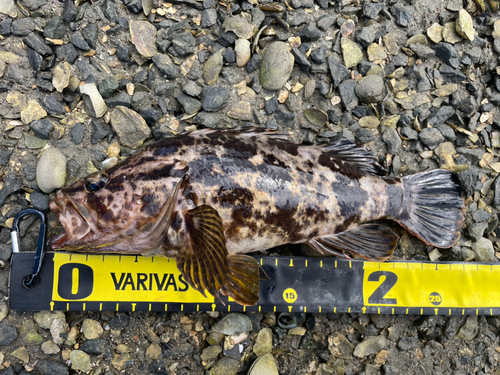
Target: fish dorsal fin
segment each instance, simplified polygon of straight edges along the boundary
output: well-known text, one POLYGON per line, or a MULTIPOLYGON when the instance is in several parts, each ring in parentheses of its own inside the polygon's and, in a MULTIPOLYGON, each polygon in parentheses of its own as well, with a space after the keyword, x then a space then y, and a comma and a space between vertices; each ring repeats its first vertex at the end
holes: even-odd
POLYGON ((288 135, 284 134, 280 134, 278 130, 263 128, 253 126, 251 127, 230 128, 224 129, 202 129, 184 133, 186 135, 197 138, 197 137, 212 136, 221 136, 226 135, 231 136, 246 137, 250 137, 261 136, 270 137, 275 139, 288 140, 288 135))
POLYGON ((374 261, 385 261, 391 256, 397 244, 398 236, 388 227, 377 224, 362 224, 350 229, 333 235, 329 235, 311 239, 306 243, 321 254, 327 254, 334 255, 346 258, 350 258, 348 254, 357 255, 363 258, 374 261))
POLYGON ((202 205, 186 212, 186 225, 190 243, 180 251, 177 257, 177 267, 191 286, 205 295, 204 290, 217 297, 221 291, 223 295, 229 295, 237 302, 243 305, 256 305, 258 298, 260 270, 257 262, 251 257, 239 255, 232 255, 228 256, 221 218, 215 209, 207 205, 202 205))
POLYGON ((340 140, 334 142, 331 144, 322 148, 322 152, 327 152, 330 156, 335 158, 340 161, 350 164, 361 172, 366 174, 384 177, 386 173, 385 169, 380 165, 374 155, 362 146, 358 146, 354 143, 348 140, 340 140))

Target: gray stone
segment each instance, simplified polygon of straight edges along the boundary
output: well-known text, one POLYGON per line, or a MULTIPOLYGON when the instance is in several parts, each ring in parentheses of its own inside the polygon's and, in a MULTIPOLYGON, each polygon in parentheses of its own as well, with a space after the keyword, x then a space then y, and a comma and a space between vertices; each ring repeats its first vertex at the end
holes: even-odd
POLYGON ((418 339, 419 338, 403 336, 399 341, 397 345, 399 349, 403 351, 407 351, 416 347, 419 341, 418 339))
POLYGON ((37 52, 41 55, 45 56, 53 54, 52 50, 47 44, 46 45, 44 40, 39 34, 35 32, 30 32, 24 39, 23 37, 23 42, 29 47, 36 51, 37 52))
POLYGON ((1 149, 0 147, 0 166, 6 166, 9 161, 11 154, 12 156, 13 150, 6 149, 2 147, 1 149))
POLYGON ((161 73, 165 75, 166 78, 170 80, 175 79, 179 75, 180 71, 179 69, 170 58, 168 55, 162 54, 158 54, 152 58, 152 60, 161 73))
POLYGON ((342 102, 348 111, 350 111, 358 106, 358 98, 356 94, 356 86, 357 84, 355 80, 350 79, 343 82, 338 87, 340 95, 342 102))
POLYGON ((377 75, 368 75, 370 76, 363 77, 358 83, 356 87, 356 93, 360 100, 367 103, 374 103, 382 101, 384 98, 386 93, 383 78, 377 75))
POLYGON ((383 134, 383 139, 386 144, 388 148, 388 152, 393 155, 397 153, 401 147, 402 146, 402 142, 400 137, 396 130, 393 128, 387 128, 383 134))
POLYGON ((30 194, 30 201, 34 208, 44 211, 47 211, 49 207, 48 204, 48 196, 38 192, 36 191, 30 194))
POLYGON ((193 81, 189 80, 182 88, 182 91, 188 95, 192 97, 198 97, 202 94, 203 88, 199 85, 193 81))
POLYGON ((105 339, 100 338, 98 339, 88 340, 83 343, 80 347, 80 349, 88 354, 93 355, 99 355, 103 354, 108 359, 113 358, 113 354, 111 349, 108 343, 105 339))
POLYGON ((326 15, 319 17, 317 21, 316 22, 318 28, 324 31, 326 31, 332 27, 336 20, 336 16, 331 14, 326 14, 326 15))
POLYGON ((28 17, 27 18, 19 19, 14 20, 12 24, 11 29, 12 34, 19 36, 25 36, 34 31, 36 26, 36 25, 32 18, 28 17))
POLYGON ((455 110, 453 107, 449 106, 442 106, 435 112, 430 115, 427 119, 428 126, 429 125, 433 127, 436 127, 443 124, 450 118, 455 114, 455 110))
POLYGON ((77 145, 81 144, 83 140, 84 134, 86 130, 86 126, 85 125, 81 123, 77 123, 70 131, 69 133, 69 137, 72 142, 77 145))
POLYGON ((202 100, 202 106, 205 111, 212 112, 216 111, 220 109, 225 106, 227 101, 229 98, 229 93, 226 88, 222 87, 206 87, 203 89, 202 100))
POLYGON ((17 9, 14 0, 2 0, 0 3, 0 13, 5 14, 11 17, 17 17, 17 9))
MULTIPOLYGON (((0 345, 6 345, 4 346, 10 345, 13 341, 17 339, 18 335, 15 327, 11 325, 4 321, 0 321, 0 345)), ((0 204, 0 205, 4 203, 3 202, 0 204)))
POLYGON ((118 106, 113 109, 111 120, 111 124, 115 132, 117 133, 121 143, 127 146, 134 148, 141 146, 145 139, 146 139, 151 135, 151 131, 142 117, 136 112, 126 107, 118 106))
POLYGON ((64 364, 53 361, 42 359, 36 364, 35 369, 41 373, 41 374, 60 375, 69 375, 69 369, 64 364))
POLYGON ((366 17, 373 19, 377 18, 378 14, 382 11, 385 5, 386 4, 382 2, 378 3, 369 2, 365 2, 363 6, 363 15, 366 17))
POLYGON ((252 330, 252 323, 250 319, 246 315, 235 313, 226 316, 221 320, 215 324, 213 328, 213 332, 217 332, 226 335, 236 335, 240 334, 244 332, 248 332, 252 330))
POLYGON ((202 11, 201 20, 201 27, 206 28, 211 26, 215 24, 217 20, 217 11, 214 9, 206 9, 202 11))
POLYGON ((316 41, 320 39, 322 35, 320 30, 317 28, 315 24, 311 22, 300 30, 297 34, 301 39, 302 42, 304 42, 308 43, 316 41))
POLYGON ((217 114, 202 111, 195 116, 193 118, 193 123, 197 124, 202 125, 209 128, 214 128, 220 121, 219 116, 215 115, 217 114))
POLYGON ((397 6, 391 8, 391 13, 395 16, 397 25, 404 26, 404 27, 409 25, 411 21, 412 16, 414 12, 413 8, 407 7, 401 7, 397 6))
POLYGON ((119 88, 119 84, 114 77, 110 76, 104 78, 99 85, 99 92, 103 98, 108 98, 112 96, 118 89, 119 88))
POLYGON ((356 36, 356 40, 365 47, 367 47, 373 43, 377 37, 378 31, 377 27, 375 25, 371 25, 369 26, 363 27, 356 36))
POLYGON ((419 137, 420 141, 426 146, 430 148, 428 149, 434 150, 440 143, 444 142, 444 138, 440 132, 435 128, 425 128, 420 132, 419 137))
POLYGON ((475 254, 475 260, 481 262, 491 263, 496 262, 495 254, 492 242, 486 238, 482 237, 472 244, 472 249, 475 254))
POLYGON ((0 190, 0 205, 1 207, 4 203, 6 198, 11 194, 21 189, 22 185, 21 180, 17 178, 13 172, 10 172, 4 179, 3 185, 1 189, 0 190))
POLYGON ((81 33, 77 32, 71 35, 71 43, 77 48, 84 51, 88 51, 91 49, 88 43, 84 38, 81 33))
POLYGON ((264 89, 271 90, 278 90, 282 88, 290 76, 294 63, 294 57, 289 51, 287 44, 280 42, 274 42, 266 48, 260 67, 260 83, 264 89))
POLYGON ((478 327, 478 318, 476 315, 472 315, 467 317, 466 323, 461 327, 455 337, 455 339, 469 341, 475 338, 478 333, 479 328, 478 327))
POLYGON ((46 119, 40 119, 42 120, 37 120, 30 123, 30 129, 34 132, 37 137, 41 139, 48 140, 49 138, 50 132, 54 129, 52 121, 46 119))
POLYGON ((436 56, 440 58, 442 60, 448 65, 454 68, 458 68, 459 64, 458 55, 454 48, 451 44, 442 42, 435 46, 435 48, 436 56))
POLYGON ((197 112, 201 109, 202 106, 200 101, 184 93, 182 93, 175 97, 183 107, 186 114, 193 114, 197 112))
POLYGON ((363 358, 373 354, 375 354, 382 350, 387 349, 388 345, 387 340, 384 336, 368 336, 360 343, 355 347, 353 355, 359 358, 363 358))
POLYGON ((478 241, 482 238, 484 233, 488 226, 488 224, 486 223, 472 223, 468 225, 467 224, 467 228, 468 236, 474 241, 478 241))
POLYGON ((172 42, 172 46, 177 55, 182 57, 190 55, 195 52, 195 47, 196 41, 193 35, 189 32, 180 33, 175 35, 175 37, 172 42))

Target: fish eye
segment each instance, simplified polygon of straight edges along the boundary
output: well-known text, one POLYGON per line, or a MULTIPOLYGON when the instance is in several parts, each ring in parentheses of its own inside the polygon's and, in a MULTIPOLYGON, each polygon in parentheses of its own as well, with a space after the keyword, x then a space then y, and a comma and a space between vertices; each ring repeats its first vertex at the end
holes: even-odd
POLYGON ((90 176, 84 183, 85 188, 88 193, 95 192, 101 189, 106 186, 109 181, 109 176, 106 172, 102 172, 99 174, 94 176, 90 176))

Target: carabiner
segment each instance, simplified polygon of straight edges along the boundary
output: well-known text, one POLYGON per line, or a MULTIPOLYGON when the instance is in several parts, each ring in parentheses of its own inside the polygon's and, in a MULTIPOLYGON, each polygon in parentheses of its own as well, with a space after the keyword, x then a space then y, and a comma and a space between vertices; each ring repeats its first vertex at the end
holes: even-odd
POLYGON ((31 214, 35 214, 39 216, 41 220, 36 252, 34 261, 33 270, 31 275, 26 275, 23 279, 23 286, 28 289, 33 286, 38 277, 38 275, 41 269, 43 259, 46 234, 46 222, 45 215, 42 211, 35 209, 29 208, 23 210, 16 215, 13 222, 11 234, 13 250, 14 254, 20 251, 20 246, 19 229, 18 224, 21 217, 31 214))

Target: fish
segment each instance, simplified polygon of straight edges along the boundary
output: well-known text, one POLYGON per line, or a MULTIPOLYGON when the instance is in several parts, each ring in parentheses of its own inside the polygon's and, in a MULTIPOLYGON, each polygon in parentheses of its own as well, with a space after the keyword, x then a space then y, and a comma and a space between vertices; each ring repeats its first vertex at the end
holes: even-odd
POLYGON ((146 146, 132 156, 110 168, 96 172, 52 194, 49 200, 50 209, 65 230, 50 242, 54 250, 163 256, 175 258, 178 269, 190 286, 206 296, 206 292, 218 298, 229 296, 240 305, 251 306, 259 302, 259 281, 266 277, 256 260, 247 254, 287 244, 306 244, 320 256, 332 255, 347 258, 356 256, 373 261, 385 261, 391 256, 399 238, 388 226, 373 221, 391 218, 427 244, 441 248, 450 248, 458 240, 464 217, 464 202, 463 191, 455 174, 447 170, 437 169, 397 178, 387 178, 385 170, 368 150, 348 140, 340 140, 327 145, 299 145, 286 140, 275 131, 257 128, 228 129, 203 129, 181 134, 146 146))

